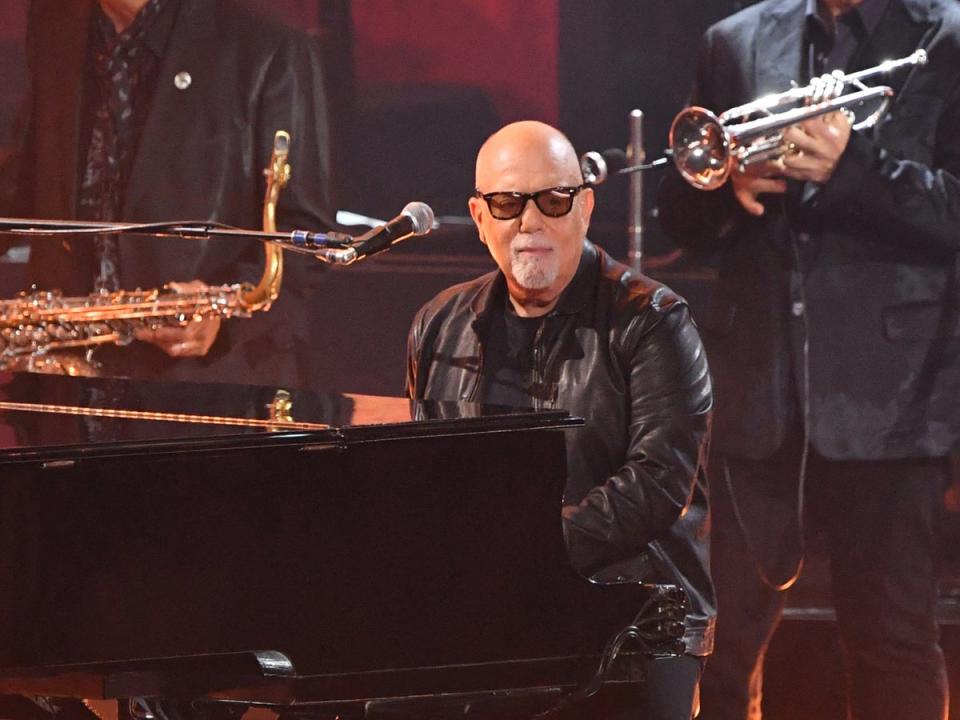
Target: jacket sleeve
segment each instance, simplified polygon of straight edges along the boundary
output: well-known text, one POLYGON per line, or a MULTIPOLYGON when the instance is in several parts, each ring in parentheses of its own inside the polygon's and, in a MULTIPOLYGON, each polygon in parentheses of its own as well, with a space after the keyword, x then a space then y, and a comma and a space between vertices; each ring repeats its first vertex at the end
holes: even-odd
POLYGON ((423 400, 425 379, 422 373, 424 362, 422 355, 424 345, 423 341, 424 327, 426 322, 427 306, 423 306, 418 312, 412 324, 408 335, 407 346, 406 381, 406 396, 413 400, 423 400))
POLYGON ((638 554, 650 542, 665 535, 688 506, 705 452, 712 399, 711 384, 704 350, 686 305, 678 302, 666 311, 650 329, 643 328, 644 316, 637 317, 624 335, 628 339, 621 351, 624 374, 629 384, 630 420, 626 458, 621 467, 601 484, 591 490, 577 506, 564 509, 564 527, 571 559, 580 572, 590 573, 611 562, 638 554))
MULTIPOLYGON (((684 180, 672 162, 666 170, 658 190, 657 203, 659 221, 665 233, 680 247, 699 252, 711 252, 722 249, 734 236, 731 232, 737 222, 751 218, 735 199, 729 183, 714 191, 703 191, 695 188, 684 180)), ((726 49, 726 44, 718 40, 712 27, 704 37, 698 52, 696 78, 686 105, 704 107, 717 113, 725 108, 717 108, 718 101, 711 92, 718 82, 715 76, 720 67, 730 68, 733 61, 726 49)))
MULTIPOLYGON (((26 157, 31 143, 31 118, 33 107, 33 81, 36 29, 33 17, 35 10, 31 5, 24 48, 27 71, 26 78, 27 84, 13 123, 13 140, 7 154, 0 159, 0 215, 16 217, 31 217, 33 212, 26 202, 25 188, 32 180, 29 175, 29 163, 26 157)), ((6 252, 9 247, 23 241, 19 236, 5 235, 0 238, 0 253, 6 252)))
MULTIPOLYGON (((854 132, 831 178, 811 202, 823 212, 838 210, 848 215, 882 241, 900 246, 908 244, 919 250, 954 253, 960 250, 960 119, 960 72, 956 72, 955 84, 949 97, 944 98, 943 110, 937 122, 933 142, 932 162, 928 165, 906 157, 898 157, 868 137, 854 132)), ((911 142, 919 144, 923 139, 915 136, 911 142)))
POLYGON ((293 171, 292 181, 283 189, 278 205, 278 226, 285 229, 299 228, 322 231, 332 228, 336 211, 334 198, 331 162, 330 122, 324 71, 317 39, 305 34, 291 33, 275 53, 267 69, 259 104, 257 130, 260 135, 257 145, 260 156, 258 167, 267 167, 275 131, 282 128, 291 134, 290 161, 293 171))
MULTIPOLYGON (((28 214, 25 210, 21 196, 23 184, 21 180, 23 157, 26 149, 27 121, 30 105, 28 97, 19 110, 14 127, 14 141, 6 155, 0 158, 0 214, 7 216, 24 216, 28 214)), ((3 237, 0 241, 11 245, 9 237, 3 237)))
MULTIPOLYGON (((332 228, 336 211, 333 192, 327 97, 318 39, 292 30, 283 38, 267 64, 257 104, 254 146, 256 154, 251 171, 259 189, 258 202, 262 197, 263 177, 260 169, 268 167, 277 129, 290 132, 290 152, 291 180, 280 192, 276 213, 276 222, 279 231, 297 229, 324 232, 332 228)), ((284 274, 281 303, 274 312, 292 313, 284 323, 291 333, 310 350, 305 352, 316 353, 319 328, 310 308, 317 309, 317 299, 330 292, 324 286, 326 266, 308 255, 284 252, 284 274)), ((234 283, 237 276, 255 283, 263 271, 263 250, 255 243, 247 243, 236 270, 231 270, 234 283)))

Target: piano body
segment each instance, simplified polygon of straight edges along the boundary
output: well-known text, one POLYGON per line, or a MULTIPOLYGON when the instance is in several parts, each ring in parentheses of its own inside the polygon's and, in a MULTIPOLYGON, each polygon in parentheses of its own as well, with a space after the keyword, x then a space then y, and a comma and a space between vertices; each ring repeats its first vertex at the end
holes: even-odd
MULTIPOLYGON (((441 717, 441 707, 458 716, 542 710, 594 678, 610 639, 633 624, 640 608, 658 620, 644 650, 667 654, 677 647, 679 598, 671 591, 632 584, 604 586, 585 581, 568 565, 559 514, 565 468, 563 430, 580 422, 561 411, 539 412, 292 391, 287 397, 270 388, 180 384, 8 374, 0 376, 0 693, 76 698, 174 698, 255 705, 320 717, 426 717, 441 717)), ((637 666, 619 659, 603 679, 607 682, 636 682, 637 666)))

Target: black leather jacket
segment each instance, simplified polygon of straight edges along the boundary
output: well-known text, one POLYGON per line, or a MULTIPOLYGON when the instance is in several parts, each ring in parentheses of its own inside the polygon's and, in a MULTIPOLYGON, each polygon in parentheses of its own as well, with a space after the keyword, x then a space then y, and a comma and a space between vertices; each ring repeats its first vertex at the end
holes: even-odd
MULTIPOLYGON (((684 300, 663 285, 635 274, 586 240, 577 274, 545 321, 559 325, 541 336, 554 339, 547 348, 535 343, 534 350, 542 379, 550 389, 548 401, 531 397, 533 407, 558 407, 586 419, 586 426, 569 431, 567 447, 568 476, 563 504, 578 507, 564 525, 572 561, 583 573, 603 581, 640 580, 677 583, 688 592, 692 605, 685 640, 689 654, 706 655, 712 650, 715 603, 709 574, 707 501, 702 465, 712 398, 708 367, 700 339, 684 300)), ((444 291, 420 310, 410 331, 408 359, 408 393, 412 398, 483 401, 478 395, 483 368, 483 343, 489 318, 505 297, 506 285, 502 273, 494 272, 444 291)))

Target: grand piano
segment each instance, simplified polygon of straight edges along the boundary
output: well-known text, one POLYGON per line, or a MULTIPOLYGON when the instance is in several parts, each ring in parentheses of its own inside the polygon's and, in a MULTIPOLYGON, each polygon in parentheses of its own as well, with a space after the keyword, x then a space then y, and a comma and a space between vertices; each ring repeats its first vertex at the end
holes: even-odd
POLYGON ((599 585, 579 576, 567 561, 559 512, 565 471, 564 430, 581 422, 562 411, 536 412, 453 403, 414 403, 401 399, 223 385, 172 384, 0 373, 0 693, 45 698, 145 698, 263 707, 298 717, 531 717, 596 690, 600 685, 638 682, 649 659, 680 651, 684 598, 676 588, 635 584, 599 585))

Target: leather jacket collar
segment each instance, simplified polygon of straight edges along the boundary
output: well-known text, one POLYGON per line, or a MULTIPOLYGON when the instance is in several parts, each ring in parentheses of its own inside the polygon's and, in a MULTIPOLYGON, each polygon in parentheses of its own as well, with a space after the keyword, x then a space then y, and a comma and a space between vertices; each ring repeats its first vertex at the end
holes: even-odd
MULTIPOLYGON (((596 285, 596 274, 595 269, 598 258, 596 246, 584 239, 583 249, 576 273, 568 286, 564 289, 556 306, 548 315, 569 315, 578 313, 585 307, 596 285)), ((502 272, 493 273, 489 282, 479 290, 471 304, 471 308, 478 321, 483 323, 497 306, 500 299, 505 299, 507 290, 506 280, 502 272)))

